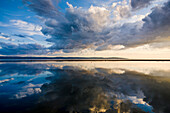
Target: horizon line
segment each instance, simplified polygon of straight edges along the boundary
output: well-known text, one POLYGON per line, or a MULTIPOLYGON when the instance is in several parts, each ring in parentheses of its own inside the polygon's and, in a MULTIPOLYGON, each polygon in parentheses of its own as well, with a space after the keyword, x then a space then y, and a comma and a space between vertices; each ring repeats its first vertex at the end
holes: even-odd
POLYGON ((37 59, 39 60, 35 59, 12 59, 2 60, 1 58, 0 62, 45 62, 52 61, 59 62, 70 61, 68 62, 77 61, 170 61, 170 59, 37 59))

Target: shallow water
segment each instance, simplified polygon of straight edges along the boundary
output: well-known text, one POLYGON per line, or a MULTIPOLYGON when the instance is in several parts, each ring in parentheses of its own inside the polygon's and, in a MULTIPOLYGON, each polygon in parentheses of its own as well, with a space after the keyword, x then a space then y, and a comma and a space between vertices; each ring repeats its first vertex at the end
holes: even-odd
POLYGON ((68 113, 98 113, 102 112, 111 113, 124 113, 122 112, 131 113, 170 113, 170 62, 43 62, 35 62, 24 63, 0 63, 0 113, 68 113))

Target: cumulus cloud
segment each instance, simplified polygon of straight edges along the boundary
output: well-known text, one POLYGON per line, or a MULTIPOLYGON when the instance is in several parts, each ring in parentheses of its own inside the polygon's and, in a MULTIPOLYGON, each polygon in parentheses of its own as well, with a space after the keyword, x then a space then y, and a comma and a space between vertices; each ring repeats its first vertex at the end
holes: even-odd
POLYGON ((147 6, 152 0, 141 0, 139 1, 135 0, 131 0, 130 4, 125 0, 121 3, 110 4, 112 8, 111 10, 106 7, 100 7, 91 5, 88 10, 81 8, 75 7, 71 4, 67 3, 68 7, 64 13, 61 13, 58 9, 58 7, 54 5, 54 1, 50 0, 24 0, 29 8, 36 12, 38 16, 44 17, 44 25, 41 30, 43 34, 52 36, 46 40, 54 44, 49 49, 56 51, 57 50, 62 50, 65 52, 72 52, 84 49, 91 49, 101 51, 101 50, 112 49, 116 47, 122 47, 119 49, 124 49, 124 48, 137 46, 148 43, 151 43, 156 37, 158 34, 162 38, 169 35, 168 30, 169 32, 169 16, 170 18, 169 7, 170 9, 169 1, 161 7, 157 7, 152 10, 151 14, 144 16, 142 16, 143 20, 139 20, 132 22, 121 23, 121 17, 122 18, 131 18, 131 9, 138 9, 147 6), (120 19, 114 19, 118 16, 120 19))
POLYGON ((47 35, 51 35, 53 37, 47 40, 48 41, 52 42, 55 44, 50 48, 53 49, 58 50, 62 49, 65 51, 73 49, 77 49, 94 48, 96 43, 101 43, 97 41, 101 41, 100 38, 104 36, 99 34, 103 34, 103 28, 105 28, 109 23, 109 14, 110 14, 108 10, 102 7, 97 7, 91 6, 88 11, 85 11, 80 8, 76 8, 69 5, 71 7, 67 9, 65 14, 65 18, 67 21, 60 23, 62 22, 56 22, 56 20, 52 19, 50 20, 48 19, 45 24, 46 24, 46 27, 43 27, 42 32, 47 35))
POLYGON ((101 26, 107 25, 108 19, 109 21, 110 11, 103 7, 97 7, 91 6, 88 11, 91 17, 96 23, 97 25, 103 27, 101 26))
POLYGON ((1 46, 0 50, 0 54, 3 55, 16 55, 31 54, 29 55, 34 54, 47 54, 47 49, 45 47, 38 44, 21 44, 15 45, 17 44, 8 43, 0 42, 0 48, 1 46))
POLYGON ((123 2, 118 3, 114 3, 112 4, 112 8, 115 8, 113 12, 114 17, 115 16, 114 20, 117 20, 115 21, 125 18, 127 18, 131 16, 131 8, 129 4, 126 0, 121 1, 123 2))

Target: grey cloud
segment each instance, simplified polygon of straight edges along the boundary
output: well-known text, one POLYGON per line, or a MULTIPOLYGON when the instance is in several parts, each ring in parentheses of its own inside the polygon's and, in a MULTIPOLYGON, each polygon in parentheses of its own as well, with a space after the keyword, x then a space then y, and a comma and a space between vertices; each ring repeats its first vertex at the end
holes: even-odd
POLYGON ((132 47, 141 45, 151 43, 155 40, 157 39, 158 41, 158 38, 160 42, 169 36, 170 36, 170 32, 169 34, 170 28, 170 0, 168 2, 164 3, 165 4, 161 7, 155 7, 153 10, 152 8, 152 12, 142 20, 143 24, 141 26, 141 22, 131 23, 127 23, 117 27, 116 30, 114 27, 114 31, 117 31, 117 34, 113 33, 110 34, 115 35, 112 40, 113 41, 109 41, 109 43, 116 44, 121 44, 127 47, 132 47))
POLYGON ((149 5, 151 1, 154 1, 152 0, 131 0, 131 5, 132 9, 140 9, 145 7, 149 5))
POLYGON ((157 7, 153 10, 151 14, 150 14, 145 18, 142 20, 145 22, 143 28, 144 29, 147 31, 149 30, 147 29, 152 30, 157 30, 162 31, 160 30, 168 31, 170 23, 170 0, 166 3, 165 3, 163 7, 157 7))
POLYGON ((143 38, 144 36, 146 40, 144 41, 148 41, 155 40, 156 38, 161 40, 162 37, 162 39, 164 38, 168 38, 166 37, 170 36, 170 31, 169 33, 170 29, 170 0, 168 2, 164 3, 164 6, 162 7, 157 7, 153 9, 152 13, 148 15, 148 16, 143 19, 144 25, 143 23, 142 32, 143 38))
MULTIPOLYGON (((106 9, 99 7, 90 7, 89 10, 84 10, 80 8, 75 8, 70 4, 68 4, 70 8, 69 7, 63 15, 54 6, 50 0, 41 0, 43 1, 38 0, 32 1, 34 0, 23 0, 25 1, 29 1, 30 3, 29 7, 35 11, 39 16, 43 16, 45 18, 45 24, 42 29, 42 33, 46 35, 52 36, 46 40, 54 44, 49 49, 56 51, 57 50, 62 50, 65 52, 72 52, 77 51, 83 49, 88 49, 101 50, 112 49, 112 46, 118 45, 122 45, 126 47, 125 48, 138 46, 144 44, 151 43, 158 35, 162 38, 170 35, 168 31, 169 31, 170 19, 170 1, 164 4, 164 6, 155 8, 151 11, 153 12, 147 16, 141 21, 133 23, 126 23, 122 25, 113 26, 110 17, 109 13, 106 9), (41 2, 48 2, 45 4, 41 2), (62 15, 60 16, 57 15, 62 15)), ((140 8, 147 5, 152 0, 147 1, 141 0, 137 2, 133 0, 131 4, 133 8, 140 8)), ((127 16, 128 17, 129 13, 127 16)))
MULTIPOLYGON (((101 37, 105 36, 99 34, 105 34, 102 32, 98 32, 103 30, 103 25, 106 24, 109 19, 109 15, 107 12, 107 10, 104 10, 98 7, 92 7, 96 12, 94 15, 93 12, 84 11, 78 8, 71 8, 67 9, 65 14, 61 14, 61 17, 55 16, 57 17, 49 16, 52 14, 48 13, 53 11, 54 8, 49 8, 48 11, 49 12, 41 11, 42 10, 47 10, 45 8, 41 7, 41 3, 42 1, 37 0, 36 2, 34 1, 29 1, 31 5, 28 6, 35 11, 40 16, 46 17, 46 13, 50 15, 47 17, 46 18, 45 25, 42 30, 43 34, 52 36, 52 38, 48 39, 46 40, 55 44, 49 49, 59 50, 63 49, 65 52, 68 51, 72 51, 72 49, 78 49, 93 48, 97 45, 94 44, 99 42, 101 37), (37 7, 39 7, 42 9, 37 11, 37 7), (96 17, 101 17, 99 18, 94 18, 96 17)), ((51 7, 53 7, 50 0, 47 1, 50 2, 46 4, 46 6, 51 7)), ((54 10, 55 12, 56 10, 56 9, 54 10)))
POLYGON ((0 50, 0 54, 3 55, 16 55, 31 54, 29 55, 34 54, 47 54, 47 49, 43 46, 36 44, 21 44, 17 45, 8 43, 0 42, 0 48, 1 46, 0 50))
MULTIPOLYGON (((42 29, 42 33, 46 35, 50 35, 52 37, 48 39, 46 40, 55 44, 54 45, 48 49, 55 50, 62 50, 65 52, 73 52, 78 50, 90 48, 95 49, 99 46, 103 46, 103 44, 108 41, 107 40, 111 39, 113 35, 109 35, 112 29, 111 29, 107 27, 110 23, 111 22, 109 18, 109 13, 110 12, 105 9, 98 7, 92 7, 94 6, 90 7, 89 11, 85 11, 79 8, 75 8, 71 7, 67 9, 65 14, 64 15, 65 21, 59 21, 58 17, 54 18, 50 16, 49 17, 51 18, 47 18, 45 22, 45 26, 42 29)), ((31 3, 34 4, 36 3, 32 1, 31 3)), ((43 16, 40 13, 39 16, 43 16)), ((44 12, 42 11, 42 13, 46 13, 44 12)), ((36 4, 36 5, 40 5, 38 4, 36 4)), ((39 2, 41 1, 36 1, 39 2)))
POLYGON ((53 1, 55 0, 23 0, 23 3, 27 5, 31 10, 37 13, 37 15, 42 16, 46 18, 53 18, 57 19, 56 18, 60 19, 61 22, 62 18, 61 20, 62 16, 61 12, 56 8, 56 6, 54 4, 54 3, 57 4, 59 0, 53 1))
POLYGON ((64 49, 64 51, 70 49, 78 49, 93 48, 95 43, 99 41, 102 36, 103 38, 103 32, 100 32, 100 28, 101 29, 104 27, 99 23, 104 21, 98 21, 98 23, 94 21, 93 22, 92 16, 90 19, 90 13, 82 11, 83 10, 77 9, 67 9, 65 16, 65 17, 67 20, 67 21, 63 23, 53 24, 52 20, 50 21, 46 21, 46 23, 45 23, 47 27, 44 27, 42 30, 43 33, 47 35, 51 35, 53 37, 47 40, 48 41, 55 43, 51 48, 52 49, 61 50, 59 49, 64 49))

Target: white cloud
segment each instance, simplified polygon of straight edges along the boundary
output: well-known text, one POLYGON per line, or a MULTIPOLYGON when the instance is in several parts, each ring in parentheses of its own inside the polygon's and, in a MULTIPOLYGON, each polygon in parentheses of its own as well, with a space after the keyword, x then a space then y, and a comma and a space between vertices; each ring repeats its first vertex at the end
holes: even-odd
POLYGON ((100 28, 106 26, 110 21, 109 22, 110 11, 103 7, 99 7, 91 6, 88 10, 89 13, 91 18, 92 18, 96 25, 97 25, 96 28, 100 28))
POLYGON ((121 19, 130 17, 132 15, 131 12, 131 8, 127 1, 125 0, 123 2, 119 2, 121 3, 115 5, 114 3, 112 6, 112 8, 114 4, 115 6, 114 7, 116 8, 113 10, 114 20, 116 21, 121 20, 121 19))
POLYGON ((14 27, 15 27, 21 31, 19 32, 27 33, 25 34, 32 35, 43 35, 41 32, 42 27, 41 26, 26 22, 27 21, 19 20, 10 20, 11 25, 14 27))

